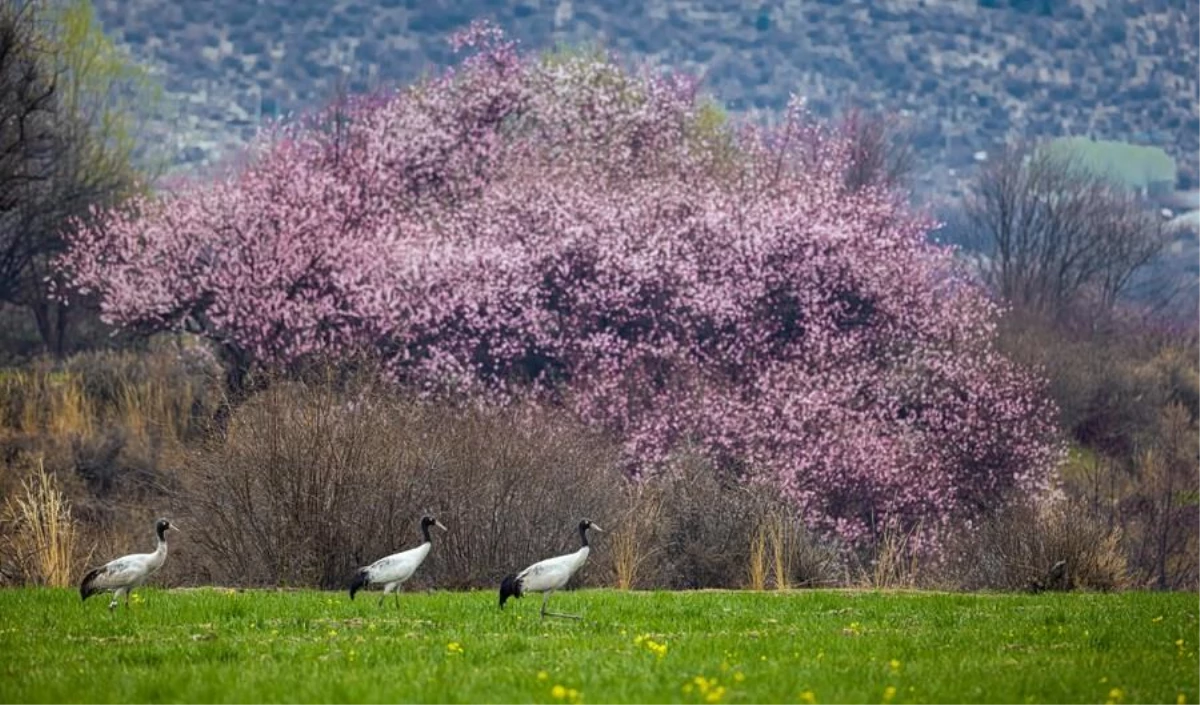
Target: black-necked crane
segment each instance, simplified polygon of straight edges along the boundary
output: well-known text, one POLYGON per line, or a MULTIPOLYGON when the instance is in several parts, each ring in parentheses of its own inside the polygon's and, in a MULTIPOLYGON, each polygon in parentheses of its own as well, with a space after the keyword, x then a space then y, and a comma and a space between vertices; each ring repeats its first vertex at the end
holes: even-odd
POLYGON ((130 555, 118 558, 88 572, 80 584, 81 597, 84 601, 94 594, 108 590, 114 591, 109 607, 110 612, 117 607, 120 596, 125 595, 125 605, 128 609, 130 593, 160 569, 167 557, 167 546, 166 531, 179 529, 168 520, 160 517, 155 524, 157 543, 155 551, 151 553, 130 555))
POLYGON ((398 587, 412 576, 430 552, 432 544, 429 528, 434 525, 446 532, 446 527, 433 517, 425 516, 421 519, 420 528, 424 540, 420 545, 412 549, 384 557, 358 571, 349 587, 350 597, 353 601, 356 592, 368 585, 384 583, 384 589, 378 601, 381 607, 386 594, 394 592, 397 606, 399 606, 398 587))
POLYGON ((541 592, 543 596, 541 615, 543 619, 546 615, 575 619, 579 619, 578 615, 547 612, 546 608, 548 599, 552 592, 565 586, 574 573, 585 563, 590 551, 587 534, 588 529, 603 531, 599 526, 589 520, 585 519, 579 523, 578 528, 582 546, 576 552, 547 559, 538 562, 517 573, 506 576, 502 581, 499 594, 499 605, 502 610, 509 597, 521 598, 526 592, 541 592))

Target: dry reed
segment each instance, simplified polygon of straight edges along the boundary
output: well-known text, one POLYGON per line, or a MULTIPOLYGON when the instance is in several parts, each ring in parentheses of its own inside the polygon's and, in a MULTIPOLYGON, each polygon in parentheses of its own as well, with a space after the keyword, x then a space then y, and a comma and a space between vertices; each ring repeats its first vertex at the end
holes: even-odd
POLYGON ((72 584, 71 568, 77 547, 78 531, 72 516, 71 507, 60 488, 55 476, 46 472, 43 460, 39 456, 35 472, 21 483, 22 492, 5 503, 5 521, 12 529, 5 538, 6 549, 11 551, 26 578, 51 587, 65 587, 72 584))

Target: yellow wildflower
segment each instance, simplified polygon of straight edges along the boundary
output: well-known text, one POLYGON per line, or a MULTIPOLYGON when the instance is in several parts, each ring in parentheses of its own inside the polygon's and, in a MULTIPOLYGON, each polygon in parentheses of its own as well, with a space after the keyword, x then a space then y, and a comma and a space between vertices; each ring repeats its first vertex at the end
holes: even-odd
POLYGON ((890 669, 894 672, 898 672, 901 667, 901 662, 897 659, 891 659, 889 662, 890 669))
POLYGON ((548 680, 549 676, 548 672, 543 670, 538 672, 536 677, 538 681, 543 681, 548 680))
POLYGON ((896 693, 896 688, 893 686, 887 686, 883 694, 883 701, 888 704, 894 697, 896 693))
POLYGON ((1119 703, 1123 697, 1124 693, 1120 688, 1112 688, 1108 695, 1108 700, 1106 701, 1106 705, 1115 705, 1115 703, 1119 703))
POLYGON ((1181 692, 1177 694, 1176 701, 1177 705, 1186 705, 1186 697, 1184 693, 1181 692))
POLYGON ((565 686, 555 686, 549 690, 551 697, 557 700, 565 700, 569 703, 580 703, 583 699, 583 693, 578 692, 575 688, 569 688, 565 686))
POLYGON ((739 683, 745 681, 745 675, 739 671, 734 673, 734 680, 739 683))
POLYGON ((632 640, 636 647, 644 645, 647 649, 661 658, 666 655, 668 648, 666 643, 659 643, 652 639, 647 635, 639 635, 632 640))
POLYGON ((708 678, 702 675, 697 675, 689 683, 685 683, 682 688, 684 693, 691 693, 696 690, 707 703, 719 703, 725 695, 727 691, 725 687, 720 685, 717 678, 708 678))
POLYGON ((447 652, 452 655, 457 654, 463 654, 463 647, 457 642, 450 642, 447 646, 447 652))
POLYGON ((801 701, 809 705, 813 705, 816 701, 816 697, 814 692, 810 690, 806 690, 801 693, 799 697, 801 701))

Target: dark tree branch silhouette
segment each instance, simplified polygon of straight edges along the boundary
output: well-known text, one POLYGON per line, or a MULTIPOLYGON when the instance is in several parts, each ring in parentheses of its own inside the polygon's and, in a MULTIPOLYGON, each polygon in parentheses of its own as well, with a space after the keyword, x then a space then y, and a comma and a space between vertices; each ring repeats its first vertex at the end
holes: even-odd
POLYGON ((1108 311, 1129 289, 1136 276, 1162 250, 1167 240, 1162 221, 1133 194, 1082 167, 1077 161, 1038 150, 1015 147, 1004 151, 982 171, 973 189, 964 200, 966 236, 973 249, 981 254, 979 268, 983 279, 1009 303, 1054 316, 1088 304, 1108 311))

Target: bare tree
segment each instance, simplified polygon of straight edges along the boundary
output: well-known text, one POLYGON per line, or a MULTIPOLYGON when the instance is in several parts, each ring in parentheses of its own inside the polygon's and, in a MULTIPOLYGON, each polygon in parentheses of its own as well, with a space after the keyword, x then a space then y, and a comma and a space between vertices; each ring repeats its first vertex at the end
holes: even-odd
POLYGON ((132 160, 141 140, 132 129, 135 101, 147 97, 145 71, 119 52, 103 33, 89 0, 51 4, 34 0, 3 0, 0 4, 0 303, 14 304, 31 312, 46 350, 63 355, 71 309, 50 295, 51 259, 61 250, 63 233, 79 218, 86 218, 91 207, 113 204, 138 189, 141 175, 132 160))
POLYGON ((1181 404, 1172 403, 1161 410, 1158 433, 1149 446, 1138 455, 1135 466, 1139 481, 1137 492, 1127 508, 1131 516, 1126 520, 1142 524, 1140 546, 1135 546, 1135 555, 1141 567, 1152 577, 1157 590, 1184 589, 1196 583, 1197 562, 1195 558, 1197 506, 1195 494, 1196 436, 1196 421, 1181 404))
POLYGON ((985 167, 963 202, 967 240, 980 255, 980 274, 1007 302, 1055 316, 1086 300, 1108 309, 1127 291, 1134 278, 1163 248, 1168 240, 1160 218, 1139 201, 1137 196, 1091 172, 1072 159, 1035 149, 1010 148, 985 167))
POLYGON ((52 179, 54 162, 61 153, 62 141, 53 128, 57 112, 56 76, 39 42, 33 6, 4 3, 0 5, 0 301, 12 301, 18 295, 23 273, 39 250, 19 225, 28 211, 26 204, 31 193, 52 179))
POLYGON ((850 142, 850 164, 844 176, 844 184, 849 191, 857 191, 869 186, 905 187, 917 165, 916 154, 903 130, 892 126, 880 116, 853 109, 844 116, 840 126, 843 134, 850 142))

